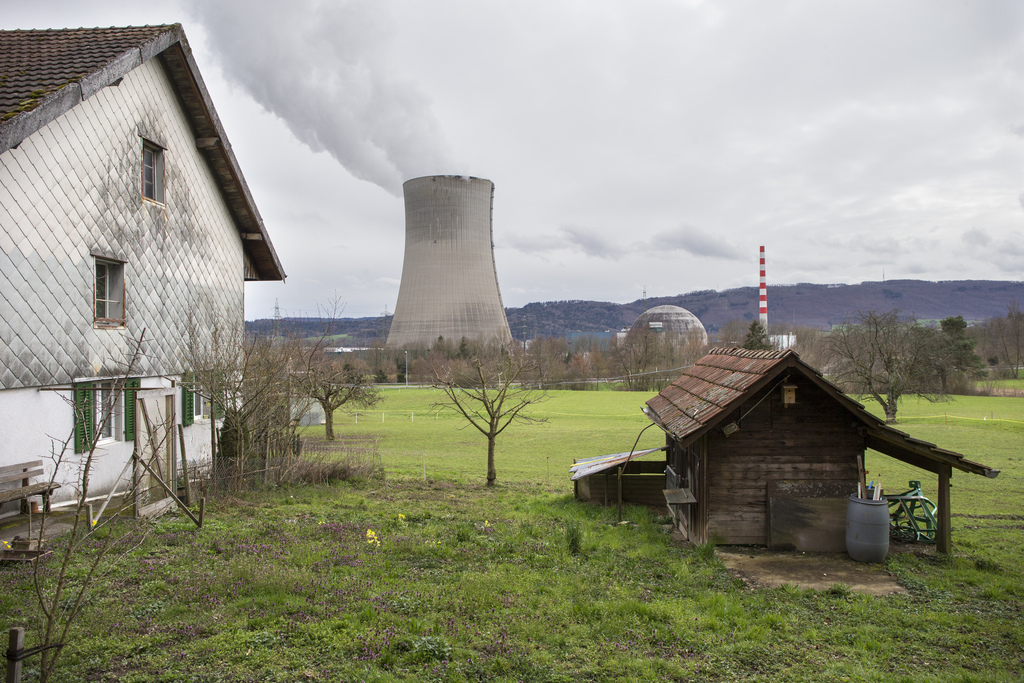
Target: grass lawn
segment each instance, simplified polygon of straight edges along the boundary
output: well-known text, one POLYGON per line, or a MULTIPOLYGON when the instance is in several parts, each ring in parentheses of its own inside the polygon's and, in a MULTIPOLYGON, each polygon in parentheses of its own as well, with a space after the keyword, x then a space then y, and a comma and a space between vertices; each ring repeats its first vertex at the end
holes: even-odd
MULTIPOLYGON (((650 395, 613 392, 555 392, 535 412, 549 423, 512 428, 498 440, 498 487, 485 488, 485 441, 450 416, 434 414, 430 390, 389 390, 382 411, 341 416, 340 434, 381 434, 386 479, 258 492, 209 503, 204 530, 171 515, 155 523, 122 522, 111 532, 124 556, 93 593, 67 647, 63 681, 636 681, 1019 681, 1024 674, 1024 516, 1023 502, 1024 400, 972 398, 941 405, 905 403, 902 429, 1003 471, 995 481, 961 474, 954 475, 954 556, 945 558, 924 553, 889 557, 886 566, 911 593, 879 599, 852 593, 840 584, 826 591, 748 588, 728 576, 711 547, 683 548, 673 544, 657 512, 628 507, 627 524, 617 525, 614 511, 573 502, 567 469, 574 457, 629 450, 646 421, 638 407, 650 395)), ((27 567, 0 567, 0 623, 29 626, 28 645, 33 645, 36 611, 27 567)), ((919 478, 934 498, 934 482, 878 454, 869 454, 868 468, 888 486, 919 478)), ((652 428, 640 445, 660 445, 664 438, 652 428)), ((51 566, 43 564, 43 581, 50 580, 51 566)))
MULTIPOLYGON (((655 394, 605 391, 550 391, 548 399, 533 408, 529 414, 548 421, 536 424, 511 426, 499 437, 496 453, 498 481, 538 484, 557 492, 572 492, 567 471, 575 458, 629 451, 641 430, 651 424, 640 410, 642 403, 655 394)), ((387 439, 382 455, 385 466, 390 473, 423 477, 424 469, 428 478, 442 478, 460 482, 483 483, 486 475, 486 439, 453 412, 436 407, 444 393, 430 388, 391 388, 384 391, 385 401, 371 411, 335 414, 335 428, 340 435, 385 434, 387 439)), ((664 435, 654 427, 644 433, 638 449, 664 445, 664 435)), ((322 426, 307 429, 308 436, 322 436, 322 426)))

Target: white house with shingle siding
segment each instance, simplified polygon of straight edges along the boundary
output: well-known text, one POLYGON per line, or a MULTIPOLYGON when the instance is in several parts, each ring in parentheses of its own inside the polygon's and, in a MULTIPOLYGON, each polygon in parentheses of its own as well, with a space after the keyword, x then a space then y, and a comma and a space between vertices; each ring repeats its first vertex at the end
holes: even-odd
MULTIPOLYGON (((54 503, 74 495, 81 451, 90 433, 101 433, 91 488, 97 494, 109 491, 130 460, 143 419, 134 414, 134 400, 121 401, 108 424, 98 424, 98 413, 75 426, 75 418, 101 402, 105 381, 126 376, 125 365, 140 338, 143 344, 128 385, 166 396, 156 409, 185 424, 185 449, 190 461, 209 457, 210 421, 182 415, 182 407, 192 408, 181 390, 183 346, 191 321, 211 321, 243 326, 244 280, 284 280, 284 272, 236 162, 180 26, 0 32, 0 426, 0 467, 42 458, 52 473, 52 456, 64 451, 54 503)), ((0 516, 18 509, 13 502, 0 507, 0 516)))

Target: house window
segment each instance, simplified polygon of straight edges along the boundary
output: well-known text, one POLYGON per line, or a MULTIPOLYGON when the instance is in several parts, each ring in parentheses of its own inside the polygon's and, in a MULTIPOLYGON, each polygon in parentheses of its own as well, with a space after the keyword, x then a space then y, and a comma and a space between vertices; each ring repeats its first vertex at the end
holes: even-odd
POLYGON ((198 394, 194 394, 194 420, 208 420, 211 416, 211 403, 209 399, 198 394))
POLYGON ((144 140, 143 147, 142 180, 143 197, 157 202, 164 203, 164 177, 163 148, 144 140))
POLYGON ((120 429, 115 429, 115 424, 120 422, 122 414, 121 395, 114 396, 114 387, 112 382, 104 382, 96 385, 96 407, 94 411, 95 431, 100 440, 113 439, 116 433, 120 433, 120 429))
POLYGON ((74 448, 76 453, 89 452, 92 448, 94 441, 119 440, 132 441, 135 437, 135 412, 136 392, 141 386, 141 380, 137 378, 129 378, 124 381, 123 392, 117 392, 114 381, 76 384, 73 394, 75 427, 74 448))
POLYGON ((185 385, 182 389, 182 422, 183 426, 188 426, 200 420, 207 420, 211 418, 212 404, 210 400, 191 390, 185 385))
POLYGON ((96 258, 95 265, 94 317, 96 323, 104 326, 113 325, 122 325, 126 320, 125 307, 124 284, 124 263, 96 258))

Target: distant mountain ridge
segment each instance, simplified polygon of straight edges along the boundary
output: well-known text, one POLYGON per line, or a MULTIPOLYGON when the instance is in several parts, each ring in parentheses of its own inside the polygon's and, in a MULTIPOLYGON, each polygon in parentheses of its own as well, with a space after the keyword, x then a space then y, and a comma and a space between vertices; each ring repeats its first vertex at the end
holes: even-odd
MULTIPOLYGON (((917 280, 893 280, 849 285, 798 284, 794 285, 768 285, 768 323, 827 328, 861 311, 899 309, 922 320, 934 320, 960 315, 969 321, 981 321, 1005 315, 1010 301, 1024 302, 1024 282, 973 280, 932 282, 917 280)), ((518 339, 549 336, 563 337, 573 332, 601 332, 620 329, 631 324, 644 310, 645 302, 639 299, 625 304, 607 302, 572 300, 532 303, 519 308, 507 308, 506 313, 513 336, 518 339)), ((711 333, 731 320, 753 320, 757 317, 758 293, 756 286, 721 291, 703 290, 674 296, 651 297, 646 300, 647 308, 665 304, 680 306, 694 313, 711 333)), ((354 342, 367 343, 381 335, 382 317, 340 319, 335 326, 335 333, 350 335, 354 342)), ((281 329, 305 336, 317 335, 323 328, 323 323, 317 318, 289 318, 281 321, 281 329)), ((274 322, 271 318, 246 322, 247 329, 254 332, 271 333, 274 322)))

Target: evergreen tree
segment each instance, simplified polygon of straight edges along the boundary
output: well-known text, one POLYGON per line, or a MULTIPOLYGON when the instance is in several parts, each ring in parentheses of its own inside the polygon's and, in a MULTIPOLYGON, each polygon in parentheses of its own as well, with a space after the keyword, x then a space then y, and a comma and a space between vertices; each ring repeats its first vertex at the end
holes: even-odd
POLYGON ((767 331, 759 320, 754 320, 751 324, 749 328, 744 342, 742 348, 750 350, 775 350, 768 337, 767 331))

